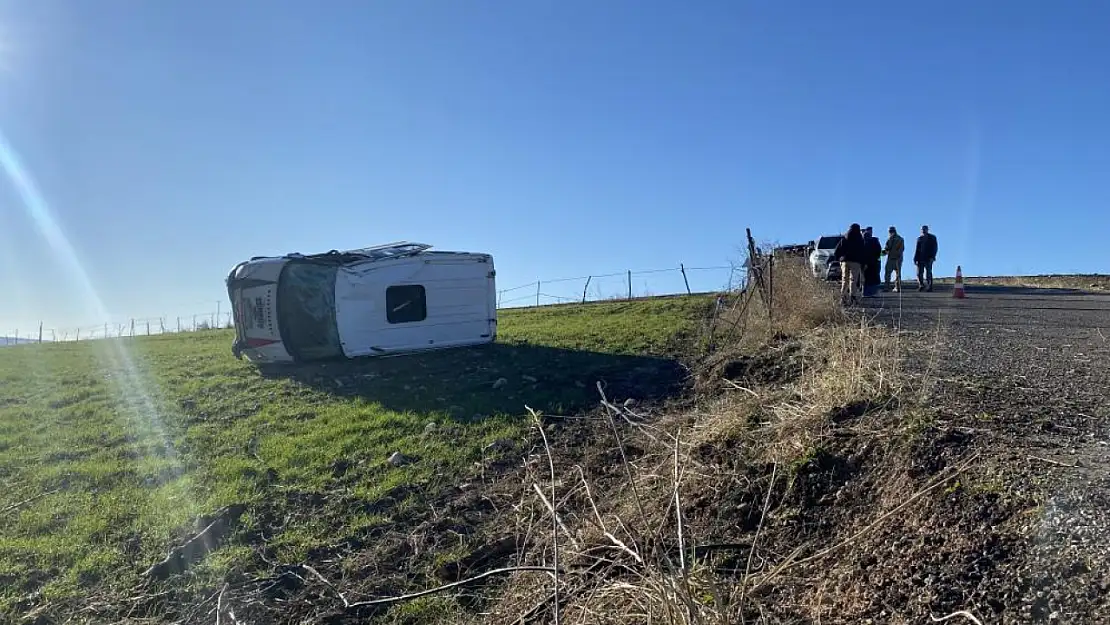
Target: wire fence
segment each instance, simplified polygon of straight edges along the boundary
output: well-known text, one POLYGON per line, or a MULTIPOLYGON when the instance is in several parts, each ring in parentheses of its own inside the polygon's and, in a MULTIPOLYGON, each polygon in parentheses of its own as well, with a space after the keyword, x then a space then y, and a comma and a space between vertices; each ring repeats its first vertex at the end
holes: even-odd
MULTIPOLYGON (((498 309, 636 298, 687 293, 726 291, 742 287, 746 274, 742 266, 687 267, 681 264, 676 268, 616 272, 567 278, 541 280, 497 291, 497 305, 498 309)), ((132 318, 117 322, 66 328, 48 327, 42 322, 31 328, 16 328, 0 337, 0 345, 46 342, 78 341, 204 331, 235 327, 232 312, 222 306, 215 311, 156 317, 132 318)))
POLYGON ((134 318, 121 322, 62 328, 47 327, 42 323, 27 331, 16 329, 0 338, 0 345, 47 342, 79 341, 110 338, 124 338, 184 332, 194 332, 233 327, 232 313, 223 309, 219 311, 166 317, 134 318))
POLYGON ((744 275, 739 266, 687 267, 680 263, 679 267, 636 271, 628 270, 619 272, 564 278, 540 280, 498 291, 497 308, 507 308, 634 298, 687 293, 731 290, 739 287, 744 275))

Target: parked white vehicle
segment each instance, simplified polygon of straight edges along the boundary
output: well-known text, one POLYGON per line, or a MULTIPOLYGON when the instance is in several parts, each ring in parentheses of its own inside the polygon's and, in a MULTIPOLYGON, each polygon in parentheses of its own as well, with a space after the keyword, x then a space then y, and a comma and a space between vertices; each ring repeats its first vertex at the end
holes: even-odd
POLYGON ((809 261, 812 273, 815 278, 826 280, 834 280, 840 278, 840 266, 833 257, 836 246, 843 238, 842 234, 819 236, 809 257, 809 261))
POLYGON ((226 279, 237 331, 232 353, 256 363, 287 363, 401 353, 487 343, 495 340, 497 324, 495 274, 492 256, 480 253, 429 251, 430 244, 400 242, 374 247, 309 255, 291 254, 280 257, 256 257, 235 266, 226 279))

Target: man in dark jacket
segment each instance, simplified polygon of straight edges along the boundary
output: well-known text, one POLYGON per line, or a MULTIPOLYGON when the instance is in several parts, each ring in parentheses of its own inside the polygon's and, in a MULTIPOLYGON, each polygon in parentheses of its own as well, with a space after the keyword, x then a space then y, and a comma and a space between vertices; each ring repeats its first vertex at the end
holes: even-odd
POLYGON ((917 268, 918 291, 928 290, 930 293, 933 289, 933 266, 938 250, 938 244, 935 235, 931 234, 927 225, 922 225, 921 234, 917 240, 914 261, 917 268))
POLYGON ((891 274, 893 273, 895 277, 895 281, 894 292, 899 292, 901 287, 902 277, 902 265, 905 243, 902 237, 898 234, 895 226, 889 226, 889 237, 883 251, 887 258, 884 276, 884 282, 888 291, 890 287, 891 274))
POLYGON ((862 284, 862 266, 866 260, 867 255, 859 223, 853 223, 835 248, 833 257, 841 263, 841 301, 846 305, 857 302, 859 297, 862 284))
POLYGON ((873 229, 869 226, 863 230, 866 257, 863 268, 864 276, 864 297, 871 297, 876 294, 881 283, 880 275, 881 267, 882 246, 878 239, 873 236, 873 229))

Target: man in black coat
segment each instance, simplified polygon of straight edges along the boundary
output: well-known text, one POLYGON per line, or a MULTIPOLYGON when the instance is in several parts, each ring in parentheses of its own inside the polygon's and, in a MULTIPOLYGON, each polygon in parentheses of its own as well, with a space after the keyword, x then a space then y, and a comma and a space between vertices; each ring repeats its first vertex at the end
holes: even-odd
POLYGON ((864 297, 873 297, 881 283, 881 267, 882 245, 878 239, 873 236, 873 229, 869 226, 863 230, 866 257, 863 268, 864 276, 864 297))
POLYGON ((856 302, 859 298, 862 285, 862 265, 866 262, 867 254, 859 223, 853 223, 835 248, 833 257, 841 263, 841 301, 846 305, 856 302))
POLYGON ((923 225, 921 229, 921 236, 917 238, 914 262, 917 268, 918 291, 928 290, 930 293, 933 289, 933 265, 935 261, 938 249, 938 244, 935 235, 931 234, 927 225, 923 225))

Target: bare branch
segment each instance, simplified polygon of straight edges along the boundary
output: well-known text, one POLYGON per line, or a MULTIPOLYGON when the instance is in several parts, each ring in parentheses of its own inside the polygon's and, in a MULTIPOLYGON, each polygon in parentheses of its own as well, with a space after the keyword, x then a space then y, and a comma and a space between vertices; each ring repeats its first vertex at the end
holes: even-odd
POLYGON ((675 515, 677 527, 677 533, 679 552, 679 567, 682 572, 686 572, 685 551, 685 546, 683 530, 683 520, 680 499, 680 494, 679 490, 680 482, 679 459, 680 447, 679 436, 676 432, 673 459, 673 471, 674 489, 673 496, 675 508, 675 515))
POLYGON ((754 397, 758 399, 759 397, 758 393, 746 387, 740 385, 733 381, 726 378, 722 378, 723 381, 734 389, 744 391, 750 394, 754 397))
POLYGON ((554 507, 537 483, 532 483, 533 489, 541 499, 541 501, 555 519, 558 529, 561 529, 574 544, 575 548, 579 548, 574 536, 566 526, 556 512, 554 507))
POLYGON ((1079 462, 1073 463, 1067 463, 1042 457, 1030 455, 1028 458, 1030 460, 1035 460, 1058 466, 1068 468, 1079 468, 1080 466, 1079 462))
POLYGON ((930 615, 931 621, 935 623, 944 622, 956 617, 963 617, 971 621, 977 625, 983 625, 982 621, 981 621, 970 613, 966 611, 957 611, 943 617, 937 617, 930 615))
POLYGON ((750 549, 749 549, 745 567, 744 580, 741 590, 740 603, 742 610, 747 591, 753 557, 755 553, 760 534, 763 528, 777 476, 777 462, 773 465, 771 477, 760 518, 750 549))
MULTIPOLYGON (((559 528, 562 524, 551 502, 544 500, 552 514, 553 563, 555 572, 554 589, 554 625, 560 625, 561 621, 560 609, 558 568, 559 564, 559 545, 558 536, 559 528)), ((551 501, 556 501, 555 484, 556 480, 553 459, 548 440, 538 413, 530 407, 525 406, 533 418, 543 441, 549 465, 551 492, 551 501)), ((540 494, 541 499, 545 499, 541 490, 534 484, 536 491, 540 494)), ((570 532, 563 527, 564 531, 570 532)))
POLYGON ((328 587, 342 600, 345 606, 349 606, 349 602, 343 593, 336 588, 336 587, 314 568, 306 564, 302 564, 300 567, 311 574, 328 587))
POLYGON ((216 625, 222 625, 223 607, 223 600, 224 594, 228 588, 229 584, 225 582, 225 583, 219 593, 217 601, 216 612, 216 625))
POLYGON ((8 506, 0 510, 0 515, 10 512, 44 497, 51 495, 60 491, 60 489, 55 489, 50 491, 44 492, 8 506))
POLYGON ((542 572, 557 576, 558 572, 556 568, 541 566, 518 566, 491 570, 469 578, 427 590, 409 594, 346 604, 346 609, 353 609, 365 607, 383 605, 412 600, 470 584, 488 577, 516 572, 542 572))

